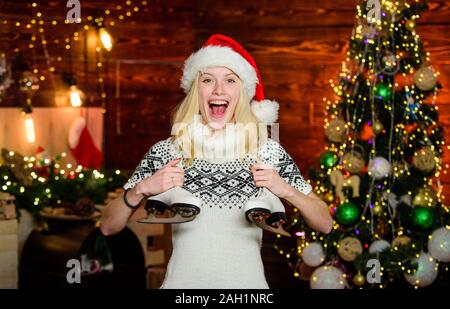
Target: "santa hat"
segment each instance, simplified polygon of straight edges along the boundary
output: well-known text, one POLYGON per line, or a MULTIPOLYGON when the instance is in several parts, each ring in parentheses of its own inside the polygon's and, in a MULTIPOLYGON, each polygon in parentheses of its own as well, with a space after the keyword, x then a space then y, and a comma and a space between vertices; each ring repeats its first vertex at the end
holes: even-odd
POLYGON ((183 75, 181 81, 181 88, 188 93, 198 72, 210 67, 221 66, 226 67, 233 71, 241 80, 251 100, 251 108, 255 116, 261 121, 267 123, 272 123, 277 120, 279 106, 277 102, 265 99, 261 77, 255 62, 253 58, 241 45, 231 38, 220 34, 213 34, 206 42, 202 48, 190 55, 184 64, 183 75))
POLYGON ((103 154, 97 147, 94 143, 92 138, 87 127, 85 119, 82 117, 78 117, 73 123, 69 131, 68 139, 71 152, 73 156, 81 166, 85 167, 100 168, 102 164, 103 160, 103 154))

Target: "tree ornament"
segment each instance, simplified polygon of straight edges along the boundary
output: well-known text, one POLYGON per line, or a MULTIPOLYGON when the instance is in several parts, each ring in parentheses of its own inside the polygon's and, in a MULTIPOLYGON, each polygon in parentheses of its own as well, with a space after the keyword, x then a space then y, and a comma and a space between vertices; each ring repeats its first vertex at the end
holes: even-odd
POLYGON ((338 207, 336 211, 336 220, 339 224, 346 225, 351 225, 357 222, 359 218, 359 213, 360 215, 359 208, 352 202, 347 202, 338 206, 338 207))
POLYGON ((374 134, 378 134, 382 132, 384 128, 382 123, 378 120, 375 120, 374 125, 373 123, 372 129, 374 134))
POLYGON ((411 238, 405 235, 400 235, 393 239, 393 240, 391 244, 392 248, 393 247, 405 246, 411 243, 411 238))
POLYGON ((331 203, 334 202, 335 198, 335 195, 333 193, 329 192, 327 193, 326 194, 324 198, 327 203, 331 203))
POLYGON ((431 186, 427 186, 423 188, 420 188, 418 193, 414 197, 412 202, 413 206, 434 207, 436 206, 438 202, 438 198, 436 193, 431 186))
POLYGON ((412 162, 413 166, 417 168, 419 170, 425 173, 429 173, 434 170, 436 163, 436 156, 432 146, 425 146, 427 147, 422 147, 421 149, 414 153, 413 159, 412 162))
POLYGON ((358 28, 359 31, 358 32, 365 38, 370 38, 368 39, 374 38, 377 34, 377 30, 376 26, 372 25, 373 24, 363 23, 365 24, 361 24, 358 28))
POLYGON ((344 168, 348 171, 353 174, 358 173, 365 166, 364 153, 355 148, 345 154, 342 158, 344 168))
POLYGON ((351 187, 352 189, 352 196, 355 197, 359 197, 359 192, 360 180, 359 176, 355 175, 345 178, 340 170, 333 170, 330 174, 330 181, 331 183, 335 188, 336 195, 339 197, 340 201, 345 201, 346 199, 342 189, 345 187, 351 187))
POLYGON ((392 165, 392 170, 395 176, 398 177, 402 175, 407 171, 408 171, 408 166, 407 162, 403 161, 394 161, 392 165))
POLYGON ((345 121, 344 121, 340 119, 333 119, 325 128, 325 133, 328 139, 333 142, 337 143, 341 143, 345 141, 347 133, 347 129, 346 126, 345 121))
POLYGON ((429 285, 433 283, 436 278, 438 274, 437 265, 435 259, 430 255, 426 253, 421 252, 418 258, 414 258, 413 262, 418 264, 417 270, 411 274, 405 273, 404 275, 407 282, 414 286, 420 287, 424 287, 429 285))
POLYGON ((381 179, 387 177, 391 174, 392 171, 390 162, 383 157, 375 157, 375 158, 369 161, 368 169, 370 174, 377 179, 381 179))
POLYGON ((415 30, 416 24, 414 20, 409 20, 405 23, 407 24, 405 25, 408 30, 413 31, 415 30))
POLYGON ((342 259, 349 262, 353 262, 363 251, 363 248, 361 243, 359 239, 355 237, 351 237, 349 236, 339 241, 338 246, 337 252, 342 259))
POLYGON ((338 159, 336 155, 332 153, 328 152, 326 152, 322 154, 319 160, 320 164, 322 168, 327 169, 331 168, 334 166, 335 166, 338 161, 338 159))
POLYGON ((417 206, 413 208, 411 213, 413 225, 418 228, 424 230, 429 229, 432 225, 434 221, 434 213, 433 209, 434 208, 417 206))
POLYGON ((386 100, 386 99, 391 97, 391 93, 392 93, 390 88, 388 85, 381 83, 375 87, 375 95, 378 96, 379 99, 386 100))
POLYGON ((366 281, 365 282, 365 277, 362 275, 360 271, 358 271, 358 273, 354 276, 353 281, 354 284, 359 287, 364 285, 366 281))
POLYGON ((317 242, 314 242, 310 243, 303 249, 301 254, 303 262, 312 267, 316 267, 323 263, 324 259, 325 261, 325 256, 324 249, 321 243, 317 242))
POLYGON ((410 124, 404 125, 404 128, 407 133, 410 134, 417 129, 417 125, 418 127, 417 123, 414 123, 410 124))
POLYGON ((374 135, 373 129, 371 125, 369 123, 365 123, 363 126, 359 135, 359 139, 363 141, 367 141, 372 139, 374 135))
POLYGON ((383 212, 383 207, 380 205, 378 204, 374 206, 372 210, 373 214, 378 216, 382 214, 383 212))
POLYGON ((323 266, 316 269, 311 276, 310 285, 311 289, 344 289, 347 285, 347 281, 345 276, 343 272, 339 269, 333 266, 323 266))
POLYGON ((414 76, 414 80, 415 84, 420 90, 427 91, 431 90, 436 86, 437 80, 436 74, 432 67, 428 65, 424 65, 418 69, 415 73, 414 76))
POLYGON ((446 227, 442 227, 435 230, 431 235, 428 241, 428 250, 432 257, 440 262, 444 262, 445 263, 450 262, 450 228, 446 227))
POLYGON ((411 120, 415 121, 417 120, 417 116, 416 113, 418 110, 420 106, 408 92, 407 97, 407 105, 408 115, 411 120))
POLYGON ((369 253, 374 254, 379 253, 388 249, 390 246, 389 242, 383 239, 379 239, 381 240, 376 240, 372 242, 372 243, 369 247, 369 253))
POLYGON ((382 59, 384 67, 388 69, 389 70, 397 66, 397 60, 395 55, 391 53, 388 54, 382 57, 382 59))

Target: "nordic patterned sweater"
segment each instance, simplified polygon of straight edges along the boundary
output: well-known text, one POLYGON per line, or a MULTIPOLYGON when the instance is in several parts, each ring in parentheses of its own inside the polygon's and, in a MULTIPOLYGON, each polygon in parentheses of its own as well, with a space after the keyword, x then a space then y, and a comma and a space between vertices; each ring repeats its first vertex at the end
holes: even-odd
MULTIPOLYGON (((254 184, 249 164, 244 159, 237 159, 222 163, 214 163, 200 159, 194 159, 190 165, 185 168, 185 180, 183 188, 202 200, 201 211, 194 220, 186 223, 172 225, 172 233, 173 251, 167 269, 166 276, 161 288, 216 288, 220 289, 235 288, 251 288, 256 289, 269 288, 266 280, 261 256, 262 230, 246 220, 244 212, 244 206, 248 199, 257 195, 258 189, 254 184)), ((260 160, 264 163, 273 165, 283 179, 305 195, 312 191, 311 185, 305 181, 294 161, 279 143, 269 138, 259 152, 260 160)), ((126 189, 132 188, 140 181, 150 176, 168 162, 180 156, 170 138, 154 144, 145 155, 124 187, 126 189)))

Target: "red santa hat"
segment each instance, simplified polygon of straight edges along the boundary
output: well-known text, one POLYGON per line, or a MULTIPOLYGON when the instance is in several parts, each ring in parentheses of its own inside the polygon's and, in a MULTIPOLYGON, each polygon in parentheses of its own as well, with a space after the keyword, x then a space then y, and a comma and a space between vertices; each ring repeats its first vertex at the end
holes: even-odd
POLYGON ((272 123, 277 120, 279 106, 276 101, 266 100, 264 96, 263 86, 260 74, 253 58, 241 45, 231 38, 220 34, 213 34, 198 51, 191 54, 184 64, 183 75, 181 81, 181 88, 188 93, 198 72, 210 67, 222 66, 230 69, 240 78, 251 100, 251 108, 255 116, 261 121, 267 123, 272 123))

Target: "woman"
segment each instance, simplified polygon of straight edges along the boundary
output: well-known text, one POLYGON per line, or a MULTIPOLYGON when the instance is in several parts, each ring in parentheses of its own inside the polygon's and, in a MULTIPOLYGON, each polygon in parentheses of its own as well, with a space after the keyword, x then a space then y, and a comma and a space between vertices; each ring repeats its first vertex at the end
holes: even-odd
POLYGON ((199 211, 194 213, 195 219, 173 226, 173 251, 162 288, 268 288, 260 252, 263 230, 248 222, 246 214, 255 205, 271 196, 285 199, 298 209, 307 223, 318 232, 329 233, 332 227, 332 220, 326 204, 312 191, 312 187, 303 178, 293 160, 277 142, 267 137, 267 124, 276 121, 278 106, 276 102, 265 100, 260 76, 254 60, 239 44, 229 37, 216 34, 209 38, 201 49, 190 56, 185 63, 181 85, 187 95, 176 111, 171 138, 162 141, 154 145, 145 156, 125 186, 125 194, 110 203, 106 208, 101 221, 101 230, 106 235, 117 233, 125 227, 131 215, 144 197, 150 199, 175 188, 201 201, 199 211))

